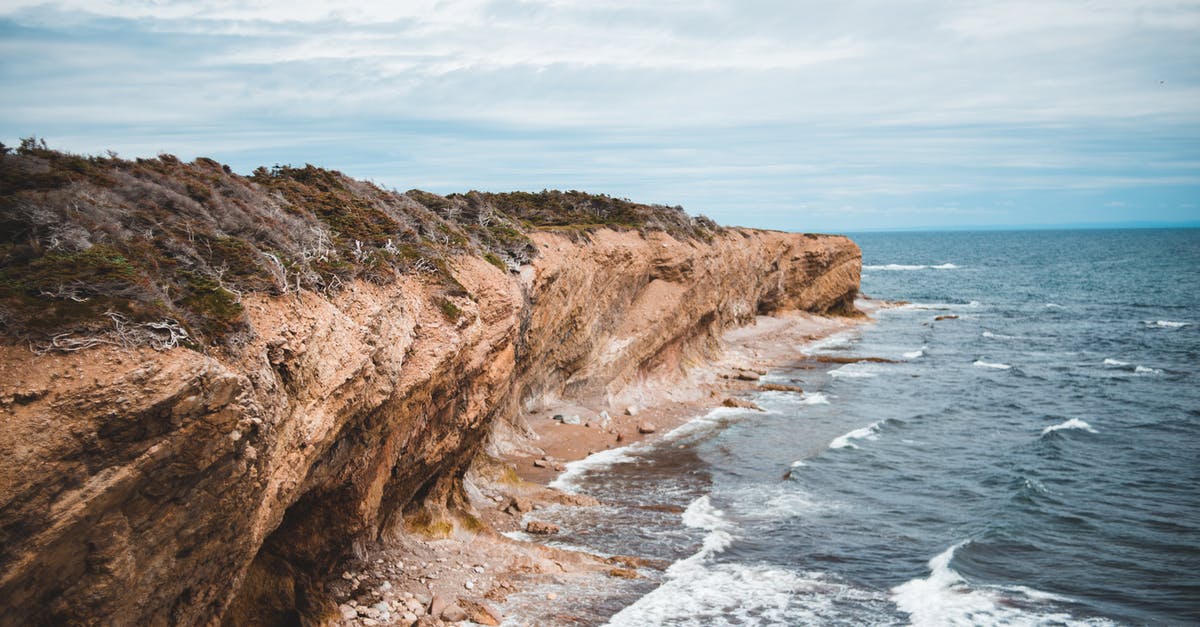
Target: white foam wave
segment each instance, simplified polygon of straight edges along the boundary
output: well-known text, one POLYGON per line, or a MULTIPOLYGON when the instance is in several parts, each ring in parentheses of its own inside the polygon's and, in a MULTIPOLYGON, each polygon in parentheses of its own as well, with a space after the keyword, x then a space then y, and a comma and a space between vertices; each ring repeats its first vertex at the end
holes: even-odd
POLYGON ((1113 623, 1104 619, 1076 620, 1067 612, 1055 611, 1052 607, 1038 608, 1037 605, 1068 599, 1022 586, 1002 587, 974 587, 950 565, 956 551, 969 542, 963 540, 928 561, 929 577, 913 579, 891 589, 892 599, 897 607, 909 615, 911 624, 916 627, 986 625, 1037 625, 1054 624, 1077 625, 1108 625, 1113 623))
POLYGON ((1015 336, 995 333, 990 331, 983 331, 981 335, 986 338, 992 339, 1013 340, 1022 338, 1015 336))
POLYGON ((792 462, 790 466, 792 468, 798 468, 807 466, 806 462, 802 460, 797 460, 793 462, 792 462))
POLYGON ((705 537, 700 551, 689 558, 672 566, 672 568, 684 562, 706 559, 725 550, 733 541, 731 530, 733 526, 729 521, 724 518, 724 512, 712 506, 709 496, 705 495, 698 498, 691 502, 682 515, 682 522, 688 527, 704 529, 710 532, 705 537))
POLYGON ((847 364, 829 372, 829 376, 837 378, 869 378, 877 376, 870 363, 860 363, 847 364))
POLYGON ((1134 372, 1137 374, 1162 374, 1164 370, 1139 365, 1135 367, 1134 372))
POLYGON ((801 397, 800 404, 805 405, 825 405, 830 404, 829 398, 824 394, 820 392, 805 392, 801 397))
POLYGON ((1144 323, 1147 327, 1162 328, 1180 328, 1190 326, 1191 323, 1187 322, 1174 321, 1160 320, 1155 321, 1145 321, 1144 323))
POLYGON ((717 563, 713 558, 728 547, 733 526, 719 509, 714 508, 708 496, 702 496, 691 503, 683 515, 683 521, 687 526, 709 530, 698 552, 669 566, 661 585, 609 619, 609 627, 636 627, 665 624, 692 627, 716 625, 757 624, 771 625, 823 623, 836 616, 840 609, 838 603, 844 599, 869 600, 873 598, 869 592, 822 580, 820 575, 796 572, 767 566, 738 563, 717 563))
POLYGON ((1106 358, 1103 362, 1104 365, 1109 366, 1120 367, 1129 366, 1131 363, 1110 358, 1106 358))
POLYGON ((641 443, 597 452, 582 459, 567 463, 565 470, 549 483, 548 487, 570 492, 576 491, 582 478, 588 473, 595 470, 611 467, 618 464, 638 461, 632 454, 641 448, 641 443))
POLYGON ((850 347, 856 334, 853 332, 838 332, 813 342, 801 347, 801 352, 807 355, 827 351, 845 349, 850 347))
POLYGON ((979 367, 1003 370, 1011 369, 1012 366, 1007 364, 999 363, 988 362, 981 359, 974 362, 973 361, 973 365, 979 367))
POLYGON ((925 355, 926 346, 924 346, 920 349, 903 353, 902 356, 906 359, 912 360, 913 359, 917 359, 925 355))
POLYGON ((938 265, 919 265, 897 264, 871 265, 864 265, 862 270, 877 271, 908 271, 932 269, 948 270, 949 269, 957 269, 960 267, 951 263, 946 263, 938 265))
POLYGON ((851 441, 854 440, 874 440, 878 439, 878 433, 880 428, 884 421, 882 420, 862 428, 853 430, 836 438, 830 443, 829 448, 833 449, 848 448, 858 448, 858 446, 851 441))
POLYGON ((1065 308, 1061 305, 1056 303, 1045 303, 1044 306, 1045 308, 1056 309, 1063 309, 1065 308))
MULTIPOLYGON (((716 429, 736 419, 744 418, 747 413, 745 409, 737 408, 718 407, 675 428, 663 435, 663 441, 673 441, 708 431, 716 429)), ((648 443, 642 444, 646 446, 652 446, 648 443)))
POLYGON ((913 310, 926 311, 930 310, 935 311, 950 311, 979 308, 983 304, 978 301, 971 301, 965 304, 959 303, 909 303, 896 307, 880 310, 880 313, 886 313, 892 311, 900 311, 913 310))
POLYGON ((1042 434, 1043 436, 1058 430, 1078 429, 1093 433, 1098 433, 1087 422, 1077 418, 1072 418, 1064 422, 1056 425, 1049 426, 1043 429, 1042 434))

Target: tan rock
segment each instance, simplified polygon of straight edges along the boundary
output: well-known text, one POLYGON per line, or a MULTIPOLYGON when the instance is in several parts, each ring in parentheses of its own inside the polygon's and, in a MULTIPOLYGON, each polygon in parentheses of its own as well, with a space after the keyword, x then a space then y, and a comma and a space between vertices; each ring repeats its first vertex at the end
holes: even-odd
POLYGON ((560 530, 558 526, 553 524, 540 521, 530 521, 526 524, 525 531, 528 533, 539 535, 546 535, 557 534, 560 530))
MULTIPOLYGON (((304 597, 308 607, 335 607, 311 574, 335 569, 354 538, 385 534, 384 523, 427 535, 444 531, 444 504, 465 502, 462 476, 481 444, 517 418, 496 402, 513 402, 513 390, 537 389, 549 397, 603 398, 609 390, 624 390, 657 366, 693 363, 724 331, 752 321, 756 312, 850 313, 858 287, 861 253, 847 238, 732 229, 686 245, 662 232, 595 229, 582 238, 542 230, 528 234, 538 256, 519 275, 501 274, 479 255, 465 254, 446 265, 452 281, 471 297, 452 296, 461 324, 450 324, 440 306, 448 284, 409 274, 384 284, 358 282, 325 292, 302 291, 280 296, 248 291, 241 296, 247 330, 242 344, 230 349, 121 350, 107 346, 35 357, 24 343, 0 342, 0 369, 0 398, 6 400, 0 452, 0 528, 23 530, 0 546, 0 595, 7 613, 34 625, 109 622, 115 624, 239 624, 283 622, 297 609, 280 607, 277 600, 304 597), (411 503, 411 517, 394 510, 411 503)), ((246 207, 279 207, 279 201, 245 185, 246 207)), ((638 432, 657 432, 647 421, 638 432)))

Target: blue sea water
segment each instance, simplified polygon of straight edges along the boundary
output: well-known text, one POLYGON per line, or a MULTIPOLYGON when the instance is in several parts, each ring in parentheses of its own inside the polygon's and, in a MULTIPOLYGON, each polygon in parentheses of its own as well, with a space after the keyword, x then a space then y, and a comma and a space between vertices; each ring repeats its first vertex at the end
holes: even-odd
POLYGON ((895 362, 783 369, 770 373, 770 380, 802 384, 806 394, 766 392, 754 398, 767 413, 723 408, 684 426, 656 444, 602 453, 572 467, 559 485, 597 496, 606 507, 550 510, 538 513, 564 527, 559 543, 594 551, 647 556, 671 565, 663 571, 642 569, 647 578, 583 600, 572 624, 651 625, 1019 625, 1200 624, 1200 230, 865 234, 854 237, 864 251, 863 293, 910 304, 877 312, 875 321, 812 347, 816 354, 886 358, 895 362))

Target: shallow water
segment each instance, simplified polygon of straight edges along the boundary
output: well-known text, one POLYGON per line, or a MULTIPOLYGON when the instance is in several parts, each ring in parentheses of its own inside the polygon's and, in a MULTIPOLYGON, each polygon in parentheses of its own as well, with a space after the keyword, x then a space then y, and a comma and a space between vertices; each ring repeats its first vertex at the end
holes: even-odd
POLYGON ((864 249, 863 292, 877 298, 908 300, 912 304, 878 313, 878 322, 819 343, 813 353, 891 358, 899 363, 859 363, 817 370, 778 370, 769 379, 803 384, 807 394, 763 393, 754 398, 768 413, 723 408, 683 427, 652 446, 636 446, 573 465, 559 485, 597 496, 606 506, 538 511, 565 530, 555 542, 605 553, 644 555, 672 564, 665 572, 645 569, 646 580, 590 593, 575 615, 579 624, 678 625, 916 624, 925 625, 1200 624, 1200 230, 917 234, 867 234, 854 237, 864 249))

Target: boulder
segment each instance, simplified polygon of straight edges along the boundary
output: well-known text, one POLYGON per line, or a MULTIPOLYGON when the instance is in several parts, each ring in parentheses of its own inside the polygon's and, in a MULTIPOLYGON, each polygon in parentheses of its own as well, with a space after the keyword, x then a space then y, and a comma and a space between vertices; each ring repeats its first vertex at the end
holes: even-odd
POLYGON ((443 620, 453 622, 458 622, 466 620, 468 616, 465 610, 456 603, 445 608, 440 615, 443 620))
POLYGON ((638 425, 638 432, 642 434, 649 434, 657 432, 657 427, 653 423, 647 422, 643 422, 638 425))
POLYGON ((783 384, 769 383, 765 383, 758 386, 761 391, 774 391, 798 393, 803 393, 803 389, 799 386, 783 384))
POLYGON ((526 524, 525 532, 538 535, 549 535, 559 533, 559 527, 553 524, 539 521, 531 521, 526 524))
POLYGON ((468 615, 468 619, 477 624, 494 627, 501 625, 503 621, 502 615, 493 607, 485 601, 470 600, 460 599, 460 605, 462 605, 468 615))
POLYGON ((445 598, 440 595, 434 595, 428 606, 428 614, 435 617, 441 616, 444 610, 449 606, 449 602, 445 598))
POLYGON ((758 411, 765 411, 756 404, 748 400, 733 398, 725 398, 721 404, 726 407, 752 409, 758 411))

